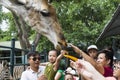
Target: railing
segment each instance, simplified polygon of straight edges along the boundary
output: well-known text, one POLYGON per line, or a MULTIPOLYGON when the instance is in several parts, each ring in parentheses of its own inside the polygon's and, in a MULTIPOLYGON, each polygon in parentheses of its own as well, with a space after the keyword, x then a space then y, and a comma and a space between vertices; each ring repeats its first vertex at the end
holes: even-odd
MULTIPOLYGON (((11 70, 9 71, 12 78, 14 76, 14 66, 16 66, 16 64, 14 63, 15 60, 14 59, 19 57, 21 57, 19 56, 17 57, 15 56, 15 51, 17 51, 20 50, 21 52, 24 51, 24 52, 28 52, 28 50, 18 49, 18 48, 15 48, 15 39, 14 38, 11 40, 11 47, 3 46, 0 45, 1 48, 6 48, 6 49, 10 49, 11 52, 10 52, 10 57, 0 57, 0 60, 10 59, 10 63, 8 64, 9 65, 9 68, 8 69, 11 70)), ((22 55, 24 57, 24 63, 23 64, 19 64, 19 65, 23 65, 23 69, 22 70, 25 70, 25 66, 26 64, 25 64, 25 54, 24 55, 22 55)), ((3 69, 1 68, 3 72, 5 72, 4 68, 3 69)), ((4 44, 3 44, 4 45, 4 44)), ((18 65, 18 64, 17 64, 18 65)), ((2 74, 1 74, 2 75, 2 74)))
MULTIPOLYGON (((3 79, 1 79, 0 80, 2 80, 4 79, 4 80, 5 80, 5 78, 5 76, 7 80, 8 77, 10 78, 8 80, 10 80, 12 78, 14 80, 18 80, 20 77, 22 73, 26 68, 28 64, 26 64, 26 60, 27 60, 25 55, 29 50, 15 48, 15 39, 12 39, 11 42, 11 47, 4 46, 0 45, 0 48, 3 48, 10 49, 10 56, 8 57, 2 56, 4 57, 0 57, 0 60, 4 60, 9 59, 10 61, 10 63, 7 63, 8 68, 6 69, 4 69, 4 66, 0 67, 0 76, 3 76, 1 77, 0 78, 4 77, 3 78, 3 79), (22 58, 23 62, 22 64, 18 64, 17 62, 17 64, 14 62, 16 58, 22 58), (24 51, 24 54, 21 56, 15 56, 16 54, 15 55, 16 51, 22 51, 20 52, 24 51), (2 74, 1 72, 2 70, 2 74)), ((44 59, 40 60, 42 61, 43 60, 43 62, 47 60, 47 55, 45 54, 43 55, 41 55, 44 59)), ((34 46, 32 46, 32 50, 34 51, 34 46)), ((47 52, 43 52, 45 53, 47 52)))
POLYGON ((23 65, 19 64, 21 65, 18 64, 14 66, 13 72, 13 76, 11 76, 10 72, 10 68, 9 67, 7 62, 6 64, 6 60, 4 63, 4 60, 2 65, 1 63, 2 66, 0 68, 0 80, 19 80, 23 71, 26 69, 27 65, 28 64, 21 64, 23 65), (3 66, 3 64, 4 64, 4 65, 3 66))

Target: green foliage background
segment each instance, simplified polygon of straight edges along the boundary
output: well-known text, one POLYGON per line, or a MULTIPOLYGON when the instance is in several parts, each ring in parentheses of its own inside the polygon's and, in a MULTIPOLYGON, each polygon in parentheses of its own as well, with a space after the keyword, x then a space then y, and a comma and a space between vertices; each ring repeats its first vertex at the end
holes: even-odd
MULTIPOLYGON (((79 46, 79 47, 83 47, 81 48, 86 49, 87 46, 91 44, 95 44, 96 40, 102 31, 105 26, 112 17, 113 14, 118 6, 120 2, 119 0, 53 0, 53 2, 51 3, 56 9, 57 14, 58 18, 59 21, 63 30, 63 32, 66 38, 67 42, 69 42, 79 46)), ((11 39, 10 33, 11 34, 12 32, 16 32, 14 21, 14 20, 10 12, 8 13, 3 13, 0 6, 0 23, 2 20, 6 20, 8 23, 9 27, 8 31, 5 31, 5 32, 0 29, 0 41, 6 41, 11 39)), ((38 48, 37 49, 37 50, 41 50, 46 49, 48 50, 53 48, 53 44, 44 37, 41 38, 38 48)), ((104 40, 96 44, 99 46, 102 46, 106 44, 109 45, 112 43, 110 38, 106 39, 108 40, 104 40)), ((31 33, 30 39, 33 39, 35 34, 35 33, 33 30, 31 33)), ((17 40, 17 35, 16 38, 17 40)))

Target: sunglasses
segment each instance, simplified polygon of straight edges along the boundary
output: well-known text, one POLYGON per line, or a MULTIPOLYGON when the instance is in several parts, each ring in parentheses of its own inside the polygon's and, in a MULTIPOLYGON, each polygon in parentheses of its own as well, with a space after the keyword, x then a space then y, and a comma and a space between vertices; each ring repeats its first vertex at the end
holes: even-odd
POLYGON ((32 60, 35 61, 38 59, 40 62, 40 57, 33 57, 32 60))

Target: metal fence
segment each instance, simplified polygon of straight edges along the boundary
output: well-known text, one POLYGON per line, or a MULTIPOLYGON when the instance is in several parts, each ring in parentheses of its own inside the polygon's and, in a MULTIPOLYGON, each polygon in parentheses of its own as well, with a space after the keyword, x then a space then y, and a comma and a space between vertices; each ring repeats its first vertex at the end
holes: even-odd
MULTIPOLYGON (((0 55, 0 60, 3 61, 0 65, 0 77, 1 79, 0 80, 8 80, 13 79, 11 80, 16 80, 20 79, 22 73, 26 68, 28 64, 27 63, 27 58, 26 54, 30 51, 28 50, 15 48, 15 41, 14 37, 11 41, 11 46, 10 47, 6 46, 4 46, 0 45, 0 49, 1 48, 9 49, 10 52, 8 53, 11 55, 7 56, 3 56, 1 57, 0 55), (22 63, 17 63, 16 61, 17 59, 15 58, 22 59, 22 63), (16 55, 19 50, 21 52, 19 53, 23 56, 16 56, 16 55), (9 59, 9 62, 6 62, 7 59, 9 59), (7 79, 8 78, 10 79, 7 79)), ((47 53, 46 50, 43 50, 42 53, 44 54, 41 54, 41 59, 42 57, 41 62, 43 62, 47 61, 47 54, 44 53, 47 53)), ((32 50, 34 51, 34 46, 32 46, 32 50)))
POLYGON ((1 48, 9 49, 10 51, 10 56, 4 57, 0 57, 0 59, 2 63, 0 65, 1 65, 0 68, 0 78, 4 78, 2 80, 4 79, 7 80, 7 78, 11 78, 11 76, 13 80, 17 80, 18 77, 19 79, 21 74, 25 69, 27 64, 26 63, 26 59, 25 54, 30 50, 26 50, 15 48, 15 39, 12 39, 11 42, 11 47, 3 46, 0 45, 0 49, 1 48), (23 61, 22 64, 15 64, 15 59, 19 57, 21 57, 23 61), (20 51, 23 52, 24 50, 24 54, 21 56, 17 56, 16 58, 15 53, 16 51, 20 51), (9 64, 8 62, 7 64, 6 59, 11 59, 9 60, 10 62, 9 64))

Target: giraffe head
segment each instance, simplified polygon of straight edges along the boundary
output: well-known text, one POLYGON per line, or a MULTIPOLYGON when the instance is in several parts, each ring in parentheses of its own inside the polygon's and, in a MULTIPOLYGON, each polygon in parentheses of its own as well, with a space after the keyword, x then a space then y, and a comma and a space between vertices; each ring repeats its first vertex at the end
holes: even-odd
POLYGON ((45 16, 40 12, 33 9, 32 8, 29 12, 29 19, 28 20, 30 21, 28 21, 31 26, 32 24, 32 28, 38 32, 39 33, 46 37, 53 43, 55 48, 58 49, 62 49, 62 48, 67 46, 67 44, 65 40, 65 38, 63 34, 62 30, 58 21, 56 15, 55 9, 50 5, 49 6, 49 12, 50 10, 49 15, 45 16))
MULTIPOLYGON (((48 0, 9 0, 3 1, 5 0, 0 0, 0 4, 1 4, 9 9, 22 20, 27 24, 30 26, 39 33, 43 35, 44 36, 45 36, 53 43, 55 48, 58 49, 62 49, 62 48, 67 46, 67 44, 65 40, 64 36, 62 32, 62 30, 56 16, 56 11, 48 2, 48 0), (19 3, 21 4, 18 4, 19 3)), ((24 25, 21 23, 20 23, 20 24, 24 25)), ((22 25, 21 27, 23 27, 22 25)), ((24 33, 24 30, 23 31, 24 33)))

